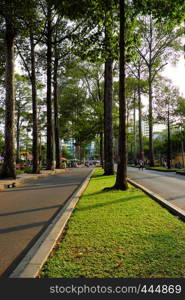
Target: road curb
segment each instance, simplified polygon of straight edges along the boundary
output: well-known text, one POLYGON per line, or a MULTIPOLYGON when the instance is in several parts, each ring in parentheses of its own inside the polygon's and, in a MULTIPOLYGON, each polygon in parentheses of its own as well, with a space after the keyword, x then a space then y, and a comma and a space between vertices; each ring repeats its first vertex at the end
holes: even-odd
POLYGON ((94 168, 87 176, 79 187, 70 197, 65 204, 58 213, 51 223, 46 229, 34 245, 27 253, 15 269, 9 276, 11 278, 35 278, 38 276, 41 269, 43 265, 46 261, 51 252, 55 246, 64 229, 66 224, 70 217, 81 195, 86 188, 94 171, 94 168))
POLYGON ((174 205, 170 203, 158 194, 155 193, 143 186, 144 185, 139 184, 131 179, 129 178, 127 178, 128 182, 134 186, 140 189, 148 195, 153 199, 155 200, 161 205, 166 208, 171 212, 177 216, 180 216, 185 222, 185 212, 181 209, 174 205))
POLYGON ((185 176, 185 172, 178 172, 177 170, 176 174, 180 175, 185 176))

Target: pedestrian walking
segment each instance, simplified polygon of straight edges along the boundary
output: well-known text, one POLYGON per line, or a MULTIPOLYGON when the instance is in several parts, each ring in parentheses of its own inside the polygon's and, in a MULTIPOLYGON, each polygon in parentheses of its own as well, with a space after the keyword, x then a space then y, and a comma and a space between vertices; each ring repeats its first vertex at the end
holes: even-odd
POLYGON ((144 164, 143 160, 140 160, 139 163, 139 170, 143 169, 141 170, 143 171, 144 164))

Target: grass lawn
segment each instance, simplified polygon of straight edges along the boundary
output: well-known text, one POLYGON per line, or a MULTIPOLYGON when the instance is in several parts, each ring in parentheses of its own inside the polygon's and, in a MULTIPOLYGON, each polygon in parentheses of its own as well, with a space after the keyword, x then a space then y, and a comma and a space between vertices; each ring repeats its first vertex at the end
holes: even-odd
POLYGON ((116 278, 120 277, 127 278, 146 278, 155 277, 162 278, 166 277, 173 278, 177 277, 181 278, 185 277, 185 224, 167 211, 141 191, 131 186, 126 192, 118 191, 113 191, 105 192, 101 190, 105 187, 109 187, 113 185, 115 181, 115 176, 102 176, 102 171, 98 168, 92 178, 88 187, 78 203, 76 208, 60 241, 41 271, 40 277, 94 278, 116 278))

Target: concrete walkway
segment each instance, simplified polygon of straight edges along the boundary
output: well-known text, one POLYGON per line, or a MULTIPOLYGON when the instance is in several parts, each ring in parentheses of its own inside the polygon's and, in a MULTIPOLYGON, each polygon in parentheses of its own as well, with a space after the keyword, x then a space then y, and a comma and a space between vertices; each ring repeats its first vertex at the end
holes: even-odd
POLYGON ((18 187, 19 187, 31 181, 41 178, 48 177, 46 176, 57 174, 63 173, 68 169, 57 169, 53 171, 49 170, 43 170, 39 173, 41 174, 27 174, 29 173, 18 174, 16 179, 0 179, 0 191, 4 190, 5 189, 10 188, 8 187, 12 185, 18 187))
POLYGON ((66 201, 79 186, 92 169, 83 167, 81 168, 77 168, 67 169, 66 172, 59 174, 55 174, 44 178, 40 178, 29 183, 21 187, 6 189, 0 192, 0 275, 4 277, 8 276, 26 253, 35 242, 50 223, 66 201))

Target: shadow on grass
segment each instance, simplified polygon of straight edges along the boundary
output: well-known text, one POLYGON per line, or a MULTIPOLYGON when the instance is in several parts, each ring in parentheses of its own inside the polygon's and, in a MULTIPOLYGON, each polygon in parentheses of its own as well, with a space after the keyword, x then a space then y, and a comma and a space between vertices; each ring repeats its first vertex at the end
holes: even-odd
POLYGON ((97 180, 102 179, 106 180, 108 178, 112 178, 116 175, 111 175, 107 176, 103 175, 93 175, 91 178, 91 180, 97 180))
POLYGON ((142 197, 139 195, 136 196, 128 197, 124 199, 125 198, 121 198, 111 201, 104 202, 102 203, 98 203, 94 205, 90 205, 85 207, 79 208, 78 207, 74 210, 77 211, 84 211, 88 210, 95 209, 102 207, 104 207, 110 205, 119 203, 123 203, 134 199, 142 197))
MULTIPOLYGON (((124 191, 116 189, 112 189, 111 187, 106 188, 108 187, 104 188, 97 192, 91 193, 90 193, 83 195, 83 198, 100 194, 104 195, 108 193, 109 192, 124 192, 124 191)), ((131 190, 130 188, 129 193, 131 190)), ((136 190, 137 189, 133 190, 136 191, 136 190)))
POLYGON ((92 193, 89 193, 83 194, 83 198, 87 198, 87 197, 101 194, 104 195, 106 194, 109 195, 106 193, 111 192, 123 192, 123 193, 127 191, 127 192, 131 193, 130 192, 132 193, 137 191, 138 194, 138 190, 140 192, 142 191, 138 189, 137 188, 132 186, 129 184, 129 188, 126 191, 118 189, 113 189, 110 187, 107 188, 107 187, 100 190, 100 191, 92 193))
POLYGON ((83 198, 87 198, 87 197, 96 195, 101 194, 102 194, 102 195, 106 193, 105 191, 101 190, 100 191, 92 193, 90 193, 83 195, 83 198))
POLYGON ((103 176, 103 174, 93 174, 91 178, 93 179, 94 178, 100 178, 98 177, 102 178, 103 176))

